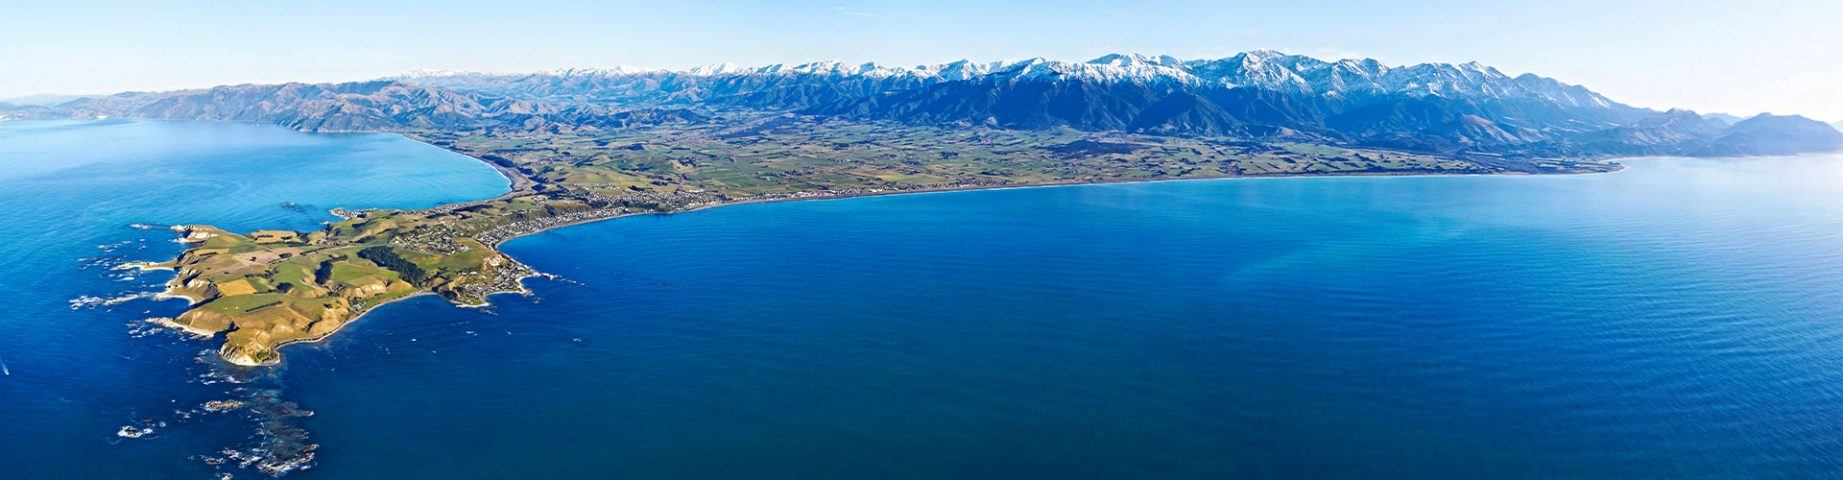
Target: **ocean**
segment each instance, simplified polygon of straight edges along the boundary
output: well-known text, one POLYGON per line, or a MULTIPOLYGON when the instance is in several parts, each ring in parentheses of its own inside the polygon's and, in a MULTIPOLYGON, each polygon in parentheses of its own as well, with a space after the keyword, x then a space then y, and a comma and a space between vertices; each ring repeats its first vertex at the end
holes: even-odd
POLYGON ((137 274, 108 268, 125 261, 170 259, 181 250, 166 225, 204 223, 239 230, 266 228, 311 229, 330 218, 329 208, 422 207, 494 196, 507 190, 509 182, 481 162, 392 135, 307 135, 278 127, 243 124, 108 120, 102 121, 0 122, 0 306, 0 365, 0 478, 206 478, 214 471, 194 457, 245 444, 257 421, 230 414, 181 416, 206 401, 238 398, 233 385, 214 377, 211 367, 197 359, 211 344, 152 329, 146 318, 178 315, 185 302, 135 299, 104 307, 93 303, 158 291, 171 272, 137 274), (140 425, 143 419, 155 424, 155 435, 129 440, 115 434, 124 425, 140 425))
POLYGON ((310 135, 262 125, 111 121, 0 123, 0 277, 8 313, 0 317, 0 400, 0 463, 20 478, 209 475, 216 470, 193 457, 247 442, 255 419, 237 414, 175 414, 238 389, 265 388, 315 414, 285 421, 319 444, 317 465, 296 478, 756 478, 1217 477, 1768 478, 1833 476, 1843 465, 1843 199, 1843 155, 1731 159, 1631 158, 1621 173, 1586 175, 1240 179, 995 190, 744 205, 567 227, 507 242, 505 252, 559 279, 528 281, 532 296, 502 295, 477 311, 425 296, 381 307, 324 343, 284 348, 285 363, 248 384, 225 383, 196 358, 211 344, 145 328, 141 319, 184 310, 178 301, 71 307, 70 300, 157 290, 161 273, 127 279, 98 265, 174 255, 170 231, 130 229, 129 224, 209 223, 237 229, 314 227, 332 206, 412 208, 503 193, 506 181, 478 162, 388 135, 310 135), (142 419, 169 423, 144 439, 119 439, 114 430, 142 419))

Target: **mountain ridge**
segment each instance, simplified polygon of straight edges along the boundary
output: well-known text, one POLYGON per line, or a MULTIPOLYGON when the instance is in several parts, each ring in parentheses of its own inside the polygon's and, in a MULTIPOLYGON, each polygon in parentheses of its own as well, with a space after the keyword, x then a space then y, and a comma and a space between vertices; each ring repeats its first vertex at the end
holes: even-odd
POLYGON ((874 120, 1034 129, 1056 127, 1169 135, 1299 138, 1440 153, 1542 156, 1585 156, 1773 151, 1771 147, 1710 148, 1720 135, 1700 127, 1679 131, 1638 123, 1664 113, 1625 105, 1587 88, 1530 73, 1513 76, 1477 62, 1391 66, 1372 59, 1323 60, 1269 50, 1258 50, 1221 58, 1186 60, 1164 55, 1110 54, 1083 62, 1037 59, 983 63, 964 61, 906 67, 828 61, 748 67, 730 64, 682 69, 575 69, 525 74, 475 74, 397 77, 400 81, 501 95, 609 104, 712 104, 874 120))
POLYGON ((982 63, 966 61, 904 67, 831 61, 746 67, 726 64, 675 70, 624 67, 521 73, 425 71, 365 82, 222 86, 209 89, 87 97, 39 110, 9 109, 15 116, 102 115, 184 119, 258 121, 317 131, 436 129, 457 130, 619 129, 630 125, 710 121, 715 111, 756 111, 852 120, 1015 129, 1066 128, 1141 134, 1332 143, 1439 154, 1526 157, 1598 157, 1624 155, 1733 155, 1794 153, 1843 148, 1843 133, 1829 125, 1799 117, 1748 119, 1725 124, 1725 116, 1676 110, 1662 112, 1624 105, 1588 88, 1529 73, 1512 76, 1477 62, 1391 66, 1372 59, 1325 60, 1258 49, 1223 58, 1186 60, 1164 55, 1112 54, 1081 62, 1039 58, 982 63))
POLYGON ((1057 78, 1104 82, 1136 81, 1167 82, 1224 87, 1252 87, 1292 93, 1364 93, 1479 94, 1491 96, 1543 96, 1577 105, 1611 106, 1617 103, 1581 86, 1527 73, 1512 77, 1475 61, 1461 64, 1433 63, 1391 66, 1372 59, 1328 61, 1270 50, 1256 50, 1222 58, 1182 60, 1172 56, 1116 53, 1085 61, 1054 60, 1040 57, 1010 61, 977 62, 966 60, 910 66, 892 66, 871 62, 852 64, 834 60, 746 67, 728 63, 678 69, 626 67, 600 68, 571 68, 534 72, 479 72, 448 70, 424 70, 378 79, 436 86, 465 87, 468 80, 545 77, 576 78, 603 76, 686 76, 690 77, 817 76, 944 81, 967 80, 977 77, 999 75, 1021 80, 1057 78))

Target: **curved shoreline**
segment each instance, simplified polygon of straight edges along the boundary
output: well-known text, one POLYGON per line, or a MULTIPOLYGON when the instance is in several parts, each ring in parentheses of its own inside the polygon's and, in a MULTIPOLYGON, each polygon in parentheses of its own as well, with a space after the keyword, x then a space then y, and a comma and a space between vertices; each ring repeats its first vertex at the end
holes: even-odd
MULTIPOLYGON (((712 203, 671 211, 621 213, 538 226, 527 231, 510 232, 502 238, 493 239, 488 246, 510 261, 524 264, 500 250, 507 241, 557 229, 641 215, 670 215, 738 205, 803 201, 834 200, 863 197, 928 194, 996 190, 1218 180, 1351 177, 1462 176, 1512 175, 1524 176, 1557 175, 1618 172, 1626 167, 1613 159, 1605 161, 1607 169, 1553 172, 1450 172, 1420 170, 1250 175, 1217 175, 1176 178, 1138 178, 1032 183, 947 186, 896 190, 854 191, 839 193, 829 191, 788 193, 769 198, 752 198, 712 203)), ((538 182, 512 168, 461 151, 440 146, 407 133, 389 132, 372 133, 388 133, 485 164, 508 182, 508 191, 485 199, 451 203, 405 211, 448 210, 535 194, 538 182)), ((435 294, 427 290, 369 306, 331 331, 319 335, 281 340, 269 347, 274 357, 258 362, 246 362, 221 354, 217 356, 229 364, 244 367, 272 366, 280 364, 284 355, 280 350, 288 345, 323 342, 379 307, 410 298, 435 294)), ((535 276, 547 276, 525 266, 528 273, 513 280, 518 289, 486 292, 479 296, 480 304, 449 303, 462 307, 483 307, 491 305, 490 296, 509 293, 531 294, 524 281, 535 276)), ((200 300, 173 291, 170 281, 167 289, 155 298, 185 298, 190 305, 197 305, 200 300)), ((172 263, 166 262, 138 262, 122 268, 141 268, 172 263)), ((191 329, 182 329, 188 333, 198 334, 191 329)))
POLYGON ((246 364, 224 359, 225 363, 243 367, 275 366, 280 364, 284 356, 281 349, 288 346, 298 344, 310 344, 319 343, 329 339, 334 335, 349 326, 361 320, 380 307, 400 301, 423 296, 436 295, 430 292, 418 293, 380 303, 369 308, 343 323, 340 327, 333 330, 317 336, 282 340, 275 343, 272 348, 275 353, 274 358, 254 364, 246 364))
MULTIPOLYGON (((1074 182, 934 188, 864 193, 825 195, 797 198, 752 199, 726 202, 667 212, 640 212, 562 223, 507 237, 491 244, 496 249, 508 241, 552 230, 634 216, 665 216, 741 205, 834 200, 858 198, 1022 189, 1119 185, 1206 181, 1306 179, 1402 177, 1490 177, 1495 176, 1526 177, 1561 176, 1617 173, 1626 170, 1626 165, 1609 161, 1610 170, 1549 173, 1523 173, 1517 172, 1495 173, 1390 172, 1369 172, 1345 174, 1314 173, 1308 174, 1207 176, 1161 179, 1132 179, 1074 182)), ((519 192, 513 192, 491 199, 476 201, 481 202, 503 198, 519 192)), ((476 202, 465 202, 456 206, 476 202)))
MULTIPOLYGON (((1499 174, 1428 174, 1404 173, 1372 175, 1286 175, 1264 176, 1228 176, 1151 180, 1133 180, 985 186, 927 189, 887 192, 846 194, 799 198, 756 199, 721 203, 668 212, 638 212, 557 224, 507 237, 489 245, 499 251, 505 242, 553 230, 638 216, 665 216, 725 207, 758 204, 810 201, 839 200, 854 198, 1036 188, 1070 187, 1189 181, 1365 176, 1370 177, 1433 176, 1482 176, 1499 174)), ((266 367, 279 365, 285 356, 281 349, 292 345, 321 343, 367 316, 380 307, 413 298, 434 295, 431 291, 418 293, 379 303, 362 311, 336 329, 317 336, 282 340, 273 345, 274 358, 255 363, 245 363, 218 356, 225 363, 240 367, 266 367)), ((521 289, 486 293, 480 305, 468 305, 448 302, 458 308, 483 308, 491 305, 491 296, 503 294, 531 294, 524 284, 525 279, 547 276, 541 273, 520 277, 517 281, 521 289)), ((436 206, 431 208, 451 208, 456 206, 496 200, 527 192, 514 191, 487 199, 436 206)), ((170 292, 170 290, 155 296, 160 299, 176 298, 187 300, 191 306, 199 302, 189 296, 170 292)), ((183 327, 169 320, 160 325, 183 327)), ((198 334, 189 328, 182 328, 187 333, 198 334)), ((508 254, 507 258, 519 261, 508 254)), ((1579 172, 1584 173, 1606 173, 1602 172, 1579 172)), ((214 337, 214 333, 203 337, 214 337)))

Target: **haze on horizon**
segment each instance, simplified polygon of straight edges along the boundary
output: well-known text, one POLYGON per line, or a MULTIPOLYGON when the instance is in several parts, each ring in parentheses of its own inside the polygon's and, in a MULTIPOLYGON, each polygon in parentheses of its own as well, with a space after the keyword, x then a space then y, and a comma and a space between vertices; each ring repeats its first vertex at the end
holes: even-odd
POLYGON ((1082 61, 1110 53, 1166 54, 1184 58, 1217 58, 1248 50, 1271 49, 1329 59, 1366 57, 1392 64, 1478 61, 1512 74, 1529 72, 1587 86, 1621 102, 1652 108, 1685 107, 1703 112, 1800 114, 1828 121, 1843 120, 1843 30, 1831 25, 1843 15, 1843 1, 1793 0, 1763 8, 1738 1, 1560 1, 1486 5, 1481 2, 1415 0, 1386 5, 1340 0, 1301 6, 1270 2, 1171 1, 1149 6, 1120 1, 1015 1, 996 6, 970 0, 724 2, 692 0, 663 5, 632 1, 435 2, 330 0, 311 3, 188 1, 154 7, 135 2, 22 0, 0 6, 0 30, 21 41, 0 50, 0 98, 52 93, 85 94, 206 87, 220 84, 363 80, 423 69, 534 71, 571 67, 633 66, 675 69, 714 63, 757 65, 825 60, 911 65, 966 59, 985 61, 1043 57, 1082 61))

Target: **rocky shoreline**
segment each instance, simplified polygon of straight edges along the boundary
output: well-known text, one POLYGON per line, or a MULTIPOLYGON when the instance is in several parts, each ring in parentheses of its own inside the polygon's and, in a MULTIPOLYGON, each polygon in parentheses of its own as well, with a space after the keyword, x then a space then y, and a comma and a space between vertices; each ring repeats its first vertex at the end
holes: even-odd
MULTIPOLYGON (((499 259, 489 275, 456 287, 445 296, 459 307, 479 307, 488 305, 487 297, 508 293, 529 294, 523 280, 545 275, 499 252, 497 247, 513 239, 554 229, 635 215, 683 213, 711 208, 757 203, 978 190, 1173 181, 1316 176, 1355 176, 1350 174, 1328 175, 1227 176, 1140 180, 1047 182, 1039 183, 989 182, 955 182, 899 188, 853 188, 758 195, 739 198, 727 198, 697 191, 647 197, 591 197, 582 199, 586 204, 602 206, 498 223, 482 231, 464 235, 488 248, 499 259), (633 208, 637 202, 662 208, 651 210, 633 208)), ((194 306, 208 299, 189 292, 202 287, 180 283, 187 272, 181 265, 183 256, 170 262, 129 262, 115 268, 145 270, 175 270, 180 272, 156 298, 184 298, 194 306)), ((427 215, 441 215, 533 195, 530 191, 516 191, 492 199, 451 204, 403 213, 427 215)), ((245 367, 271 366, 280 363, 279 352, 259 359, 251 353, 231 349, 228 342, 219 354, 229 364, 245 367)), ((188 252, 215 235, 210 228, 180 225, 171 227, 189 247, 188 252)), ((317 334, 279 340, 264 351, 273 352, 287 345, 321 342, 343 328, 334 328, 317 334)), ((431 292, 423 291, 373 304, 356 304, 346 315, 341 325, 355 321, 378 306, 431 292)), ((222 332, 166 319, 157 323, 182 330, 189 334, 210 337, 222 332)), ((362 221, 372 215, 392 213, 388 211, 358 211, 335 209, 331 213, 342 221, 362 221)), ((455 242, 456 238, 424 239, 407 242, 408 246, 428 246, 455 242)), ((532 185, 514 171, 499 169, 516 185, 532 185)), ((1604 168, 1570 173, 1597 173, 1620 170, 1622 166, 1612 162, 1604 168)), ((1439 174, 1432 172, 1395 172, 1378 174, 1389 176, 1439 174)))

